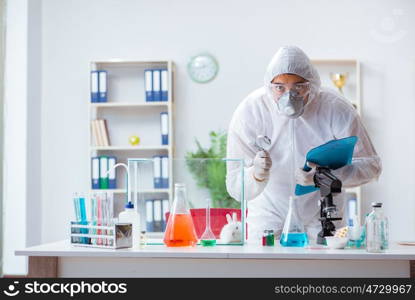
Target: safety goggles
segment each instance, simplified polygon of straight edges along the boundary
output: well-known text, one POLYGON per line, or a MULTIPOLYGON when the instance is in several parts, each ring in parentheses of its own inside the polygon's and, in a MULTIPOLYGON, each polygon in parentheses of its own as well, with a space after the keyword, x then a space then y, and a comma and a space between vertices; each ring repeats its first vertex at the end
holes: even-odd
POLYGON ((303 82, 301 83, 288 84, 276 83, 269 83, 269 87, 270 89, 276 96, 280 96, 286 92, 290 90, 294 91, 301 95, 305 95, 310 89, 310 82, 303 82))

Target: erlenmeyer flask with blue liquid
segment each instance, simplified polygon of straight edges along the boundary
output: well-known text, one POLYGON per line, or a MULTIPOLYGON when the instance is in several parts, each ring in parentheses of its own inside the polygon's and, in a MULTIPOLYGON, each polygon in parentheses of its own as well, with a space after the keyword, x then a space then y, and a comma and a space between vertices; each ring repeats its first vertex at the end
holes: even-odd
POLYGON ((299 217, 296 205, 297 198, 291 196, 289 199, 289 207, 282 234, 280 240, 280 245, 287 247, 303 247, 308 245, 308 240, 307 235, 305 231, 304 226, 299 217))

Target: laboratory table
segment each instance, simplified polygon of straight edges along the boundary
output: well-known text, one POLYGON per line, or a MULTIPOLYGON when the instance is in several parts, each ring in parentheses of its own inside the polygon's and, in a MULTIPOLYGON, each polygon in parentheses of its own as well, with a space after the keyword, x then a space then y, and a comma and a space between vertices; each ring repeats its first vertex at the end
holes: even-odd
POLYGON ((383 253, 368 253, 363 249, 349 249, 335 250, 315 247, 309 248, 275 247, 265 247, 258 245, 247 244, 243 246, 225 246, 205 247, 199 246, 188 248, 168 248, 163 245, 148 245, 140 249, 121 249, 117 250, 89 248, 71 246, 68 240, 35 246, 15 251, 16 255, 29 257, 29 277, 263 277, 410 277, 415 278, 415 246, 404 246, 392 243, 390 249, 383 253))

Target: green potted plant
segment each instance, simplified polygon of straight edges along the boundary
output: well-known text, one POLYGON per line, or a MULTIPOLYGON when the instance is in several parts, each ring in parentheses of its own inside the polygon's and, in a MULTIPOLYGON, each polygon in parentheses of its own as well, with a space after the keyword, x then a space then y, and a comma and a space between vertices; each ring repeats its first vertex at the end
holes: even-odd
MULTIPOLYGON (((218 237, 222 228, 226 223, 226 214, 231 214, 236 211, 239 221, 241 217, 240 203, 231 197, 227 191, 226 184, 226 162, 221 159, 226 157, 227 136, 226 132, 218 131, 219 132, 211 131, 209 135, 211 144, 209 148, 204 148, 196 138, 195 141, 197 148, 195 152, 187 152, 185 156, 187 167, 195 180, 198 187, 208 190, 212 201, 211 218, 211 225, 213 233, 218 237)), ((205 209, 191 209, 191 213, 193 217, 198 237, 202 234, 205 228, 205 221, 206 213, 205 209)))

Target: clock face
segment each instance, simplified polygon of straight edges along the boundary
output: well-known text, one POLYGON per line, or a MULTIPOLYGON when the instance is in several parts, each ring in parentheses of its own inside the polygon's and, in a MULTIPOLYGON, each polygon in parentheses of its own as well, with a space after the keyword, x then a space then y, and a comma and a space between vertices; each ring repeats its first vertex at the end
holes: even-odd
POLYGON ((202 54, 204 55, 199 55, 192 57, 188 64, 188 71, 190 76, 193 81, 200 83, 205 83, 210 81, 214 79, 218 72, 219 67, 217 62, 213 56, 206 54, 202 54))

